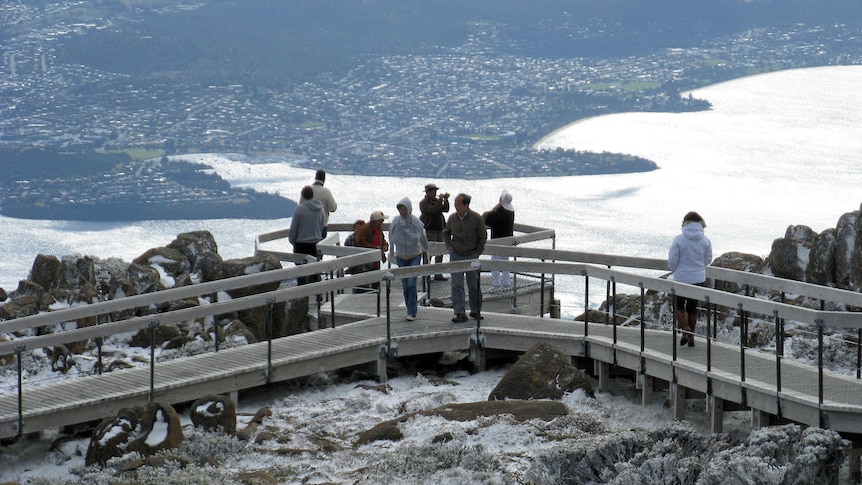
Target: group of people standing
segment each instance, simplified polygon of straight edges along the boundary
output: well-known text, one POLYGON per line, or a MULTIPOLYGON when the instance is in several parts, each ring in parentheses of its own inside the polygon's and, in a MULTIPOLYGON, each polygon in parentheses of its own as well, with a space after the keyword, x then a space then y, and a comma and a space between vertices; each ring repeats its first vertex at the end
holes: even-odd
MULTIPOLYGON (((430 182, 424 188, 425 194, 419 203, 420 217, 414 216, 411 198, 403 197, 396 205, 397 214, 390 223, 388 242, 382 228, 383 222, 389 217, 379 210, 372 211, 368 222, 357 220, 344 244, 377 249, 381 252, 380 261, 369 266, 348 268, 353 273, 377 269, 388 260, 400 267, 409 267, 431 262, 427 258, 429 241, 444 242, 451 262, 478 259, 485 249, 489 227, 492 239, 514 236, 514 210, 511 193, 503 190, 496 205, 490 210, 480 214, 470 208, 472 197, 462 192, 454 198, 454 213, 446 217, 451 208, 449 193, 438 193, 440 187, 430 182)), ((317 243, 325 237, 329 214, 337 210, 337 203, 328 188, 324 187, 326 173, 318 169, 313 185, 303 187, 299 203, 292 217, 288 237, 296 253, 318 257, 317 243)), ((668 266, 676 282, 704 286, 706 281, 706 268, 713 259, 711 242, 704 233, 705 221, 698 213, 691 211, 684 216, 681 233, 674 238, 668 254, 668 266)), ((467 322, 470 318, 481 319, 482 296, 479 290, 479 271, 451 272, 451 298, 454 314, 452 323, 467 322), (469 302, 469 319, 466 309, 469 302)), ((698 307, 698 300, 677 295, 674 302, 676 319, 682 334, 680 346, 694 346, 698 307)), ((418 313, 417 277, 402 278, 403 295, 407 309, 407 320, 414 321, 418 313)), ((505 287, 512 285, 509 272, 492 270, 492 286, 505 287)), ((319 275, 299 279, 299 285, 319 280, 319 275)), ((446 280, 445 274, 434 275, 435 280, 446 280)), ((437 255, 434 262, 441 263, 444 256, 437 255)), ((501 255, 492 259, 507 259, 501 255)))
MULTIPOLYGON (((488 227, 492 238, 512 236, 514 229, 514 211, 511 194, 505 190, 501 193, 498 205, 481 215, 470 208, 471 195, 460 193, 454 199, 455 212, 446 218, 451 209, 449 193, 437 193, 440 189, 436 184, 430 183, 425 186, 425 195, 419 203, 420 217, 414 216, 412 203, 409 197, 402 198, 396 205, 397 214, 390 223, 388 241, 382 229, 383 221, 390 218, 379 210, 372 211, 369 221, 357 220, 353 226, 353 233, 345 239, 343 244, 378 249, 381 254, 380 261, 372 265, 348 268, 351 274, 380 268, 380 262, 393 262, 399 267, 409 267, 431 262, 427 259, 429 241, 444 242, 451 261, 475 260, 484 252, 488 227)), ((299 203, 293 215, 287 237, 294 248, 294 253, 318 257, 317 244, 325 237, 329 214, 337 210, 337 204, 329 189, 324 186, 326 173, 322 170, 317 170, 313 184, 302 189, 299 203)), ((481 318, 481 299, 477 271, 451 272, 451 296, 454 313, 453 323, 468 322, 465 306, 469 297, 470 318, 481 318)), ((418 313, 417 277, 402 278, 403 295, 407 309, 407 320, 414 321, 418 313)), ((495 286, 511 286, 509 272, 493 271, 491 283, 495 286)), ((320 280, 319 276, 299 278, 298 285, 320 280)), ((434 276, 435 280, 446 281, 446 276, 441 273, 434 276)), ((434 262, 441 263, 444 256, 437 255, 434 262)))

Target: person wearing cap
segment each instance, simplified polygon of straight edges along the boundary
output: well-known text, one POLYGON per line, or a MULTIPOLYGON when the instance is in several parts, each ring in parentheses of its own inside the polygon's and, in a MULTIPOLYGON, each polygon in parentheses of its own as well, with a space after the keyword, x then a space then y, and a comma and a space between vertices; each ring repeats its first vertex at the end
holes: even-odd
MULTIPOLYGON (((496 205, 489 211, 485 212, 482 216, 487 227, 490 227, 491 239, 507 237, 513 236, 514 230, 513 228, 515 215, 512 203, 512 196, 507 190, 503 190, 496 205)), ((503 286, 508 288, 511 284, 509 271, 502 271, 492 270, 492 287, 498 287, 503 286)), ((508 260, 508 257, 494 255, 491 259, 498 260, 508 260)))
POLYGON ((324 226, 323 237, 326 237, 327 233, 326 226, 328 223, 330 213, 337 211, 337 204, 330 190, 324 186, 326 175, 325 170, 316 170, 315 179, 311 187, 314 192, 314 199, 321 202, 324 212, 324 226))
MULTIPOLYGON (((706 281, 706 268, 712 261, 713 256, 711 243, 704 233, 705 221, 697 212, 691 211, 683 217, 681 234, 675 237, 670 248, 668 258, 668 268, 672 273, 674 281, 682 283, 704 286, 706 281)), ((683 334, 681 338, 680 345, 694 346, 694 337, 698 314, 698 299, 677 295, 675 300, 677 324, 683 334)))
MULTIPOLYGON (((427 241, 443 242, 443 231, 445 227, 446 220, 444 213, 450 212, 449 193, 437 194, 439 188, 435 183, 430 183, 425 186, 425 197, 419 202, 420 218, 424 225, 427 241)), ((441 273, 434 276, 434 280, 443 281, 446 279, 441 273)), ((443 254, 434 257, 436 263, 441 263, 443 260, 443 254)))
MULTIPOLYGON (((389 218, 381 211, 377 210, 372 212, 370 216, 369 221, 362 226, 357 233, 356 238, 356 246, 361 247, 373 248, 381 251, 381 258, 382 262, 387 262, 386 253, 389 249, 389 245, 385 238, 382 228, 383 221, 389 218)), ((372 269, 376 270, 380 268, 380 262, 375 262, 372 269)))
MULTIPOLYGON (((322 203, 314 198, 313 189, 309 186, 305 186, 301 191, 300 203, 296 207, 292 216, 288 233, 288 240, 293 246, 294 254, 303 254, 317 257, 317 243, 323 239, 322 233, 324 226, 324 217, 322 203)), ((298 277, 298 285, 306 284, 310 282, 319 281, 319 275, 315 276, 298 277)))
MULTIPOLYGON (((445 244, 450 256, 450 262, 477 259, 484 251, 487 235, 487 230, 482 216, 469 208, 472 196, 462 193, 455 197, 455 213, 450 216, 443 234, 445 244)), ((479 278, 478 271, 472 271, 458 272, 451 274, 451 299, 454 312, 453 323, 462 323, 468 321, 465 311, 465 291, 464 287, 465 279, 469 296, 470 316, 476 319, 481 319, 481 295, 479 291, 479 278)))
MULTIPOLYGON (((417 266, 421 264, 423 255, 428 249, 428 242, 424 230, 423 224, 418 217, 412 215, 412 203, 408 197, 404 197, 396 205, 399 215, 394 217, 389 227, 389 261, 395 260, 398 267, 417 266)), ((418 309, 417 280, 416 276, 401 279, 404 299, 407 309, 407 320, 412 321, 416 319, 418 309)))

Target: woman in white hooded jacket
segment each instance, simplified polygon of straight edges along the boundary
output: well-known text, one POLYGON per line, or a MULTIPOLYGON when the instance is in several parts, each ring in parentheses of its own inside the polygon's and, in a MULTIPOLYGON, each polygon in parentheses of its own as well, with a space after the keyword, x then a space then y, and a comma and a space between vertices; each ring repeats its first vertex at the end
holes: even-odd
MULTIPOLYGON (((704 233, 705 221, 698 213, 693 211, 686 214, 683 219, 681 233, 675 237, 668 254, 668 266, 672 273, 674 281, 682 283, 704 286, 706 279, 706 268, 712 261, 713 256, 711 243, 704 233)), ((684 332, 679 345, 694 346, 694 338, 698 312, 698 300, 694 298, 688 298, 677 295, 675 304, 678 327, 684 332)))
MULTIPOLYGON (((423 224, 418 217, 412 215, 412 204, 409 198, 404 197, 396 205, 399 215, 394 217, 389 227, 389 255, 390 261, 394 260, 398 267, 415 266, 421 264, 422 256, 428 249, 428 243, 423 224)), ((417 293, 417 277, 402 278, 403 295, 407 309, 407 321, 415 320, 418 312, 417 293)))

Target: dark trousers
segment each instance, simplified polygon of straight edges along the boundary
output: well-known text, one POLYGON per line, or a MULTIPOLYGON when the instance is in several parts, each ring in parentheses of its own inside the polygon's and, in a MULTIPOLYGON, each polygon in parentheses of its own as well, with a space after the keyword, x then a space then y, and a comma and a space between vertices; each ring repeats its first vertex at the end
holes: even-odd
MULTIPOLYGON (((316 258, 318 254, 317 252, 316 243, 295 243, 293 246, 295 254, 302 254, 314 256, 316 258)), ((319 282, 321 279, 319 274, 314 274, 316 275, 302 276, 297 278, 297 284, 302 285, 315 282, 319 282)))

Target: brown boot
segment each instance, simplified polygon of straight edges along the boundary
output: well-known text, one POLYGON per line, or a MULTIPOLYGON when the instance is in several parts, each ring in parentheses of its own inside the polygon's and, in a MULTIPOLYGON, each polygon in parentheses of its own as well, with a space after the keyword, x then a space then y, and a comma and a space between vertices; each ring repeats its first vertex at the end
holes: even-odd
POLYGON ((688 320, 685 310, 677 310, 676 314, 677 324, 678 327, 682 336, 680 342, 680 346, 686 345, 688 341, 688 328, 687 324, 688 320))
POLYGON ((695 346, 694 339, 695 332, 697 321, 697 313, 687 315, 688 328, 689 332, 688 339, 688 346, 695 346))

